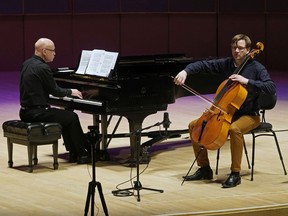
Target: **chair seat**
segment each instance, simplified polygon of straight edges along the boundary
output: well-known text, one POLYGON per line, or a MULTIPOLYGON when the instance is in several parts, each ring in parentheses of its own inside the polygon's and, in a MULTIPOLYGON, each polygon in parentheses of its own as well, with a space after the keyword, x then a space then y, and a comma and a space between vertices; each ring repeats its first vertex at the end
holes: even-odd
POLYGON ((267 131, 271 131, 273 127, 272 128, 272 124, 265 122, 261 122, 259 126, 249 132, 249 133, 252 132, 256 132, 267 131))
POLYGON ((12 154, 13 148, 13 143, 17 144, 26 145, 28 152, 29 171, 32 172, 33 169, 32 160, 34 161, 34 165, 38 163, 37 152, 37 146, 40 145, 53 144, 53 150, 54 164, 53 162, 54 169, 58 169, 58 141, 61 137, 62 128, 60 124, 56 123, 36 122, 30 123, 32 122, 26 122, 19 120, 10 120, 3 123, 2 125, 4 137, 7 137, 8 156, 9 158, 8 163, 9 167, 13 166, 12 154))
POLYGON ((62 137, 61 136, 61 127, 62 126, 57 123, 53 123, 33 122, 34 123, 19 121, 21 120, 11 120, 4 122, 2 126, 4 133, 4 137, 6 137, 18 139, 22 139, 27 141, 31 144, 44 144, 57 140, 62 137))

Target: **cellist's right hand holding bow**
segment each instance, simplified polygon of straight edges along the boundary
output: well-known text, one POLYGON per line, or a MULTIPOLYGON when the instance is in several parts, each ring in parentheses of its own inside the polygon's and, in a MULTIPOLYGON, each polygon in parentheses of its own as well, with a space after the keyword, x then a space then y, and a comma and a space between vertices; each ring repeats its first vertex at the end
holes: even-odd
POLYGON ((180 71, 174 79, 174 81, 176 85, 180 85, 184 84, 187 76, 187 72, 185 70, 181 70, 183 71, 180 71))

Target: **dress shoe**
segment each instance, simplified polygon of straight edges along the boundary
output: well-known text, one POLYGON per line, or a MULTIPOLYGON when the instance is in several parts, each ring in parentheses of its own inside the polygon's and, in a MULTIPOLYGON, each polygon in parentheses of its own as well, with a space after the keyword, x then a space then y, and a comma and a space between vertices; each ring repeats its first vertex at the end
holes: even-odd
POLYGON ((223 188, 229 188, 234 187, 240 184, 241 184, 241 180, 240 173, 238 172, 231 172, 230 176, 228 177, 226 181, 222 184, 223 188))
POLYGON ((91 156, 90 152, 89 152, 84 148, 83 147, 80 151, 79 153, 78 151, 77 163, 80 164, 86 164, 91 163, 91 156))
POLYGON ((77 154, 73 152, 69 152, 69 157, 68 162, 71 163, 76 163, 78 158, 78 155, 77 154))
POLYGON ((205 180, 209 180, 213 179, 213 172, 211 168, 209 167, 211 166, 205 166, 207 167, 202 167, 197 170, 193 175, 187 176, 183 176, 183 179, 186 181, 203 180, 201 179, 205 180))
POLYGON ((88 155, 82 155, 78 156, 77 160, 77 164, 87 164, 91 163, 91 157, 88 155))

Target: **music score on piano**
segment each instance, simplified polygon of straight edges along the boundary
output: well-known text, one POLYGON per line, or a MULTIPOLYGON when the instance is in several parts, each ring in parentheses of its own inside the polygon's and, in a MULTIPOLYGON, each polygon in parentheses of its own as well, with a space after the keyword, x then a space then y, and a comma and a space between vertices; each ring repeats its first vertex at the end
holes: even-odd
POLYGON ((93 50, 82 50, 79 66, 76 72, 76 74, 80 74, 85 75, 83 74, 89 75, 93 75, 103 77, 108 77, 110 74, 111 70, 113 70, 115 66, 118 55, 118 53, 117 52, 113 52, 102 50, 95 49, 93 50))

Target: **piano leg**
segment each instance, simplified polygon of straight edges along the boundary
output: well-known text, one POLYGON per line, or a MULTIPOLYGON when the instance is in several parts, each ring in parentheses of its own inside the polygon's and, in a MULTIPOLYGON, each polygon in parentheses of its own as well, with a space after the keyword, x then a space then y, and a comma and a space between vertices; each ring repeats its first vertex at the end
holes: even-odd
POLYGON ((107 150, 107 140, 108 126, 107 115, 101 115, 101 124, 102 140, 102 145, 101 149, 107 150))
POLYGON ((102 134, 101 141, 101 146, 100 148, 101 150, 106 149, 107 145, 107 130, 108 126, 107 115, 101 115, 101 119, 100 120, 100 115, 98 114, 93 114, 93 125, 99 127, 100 127, 100 122, 101 124, 101 136, 102 134))
POLYGON ((150 112, 132 113, 126 114, 125 116, 128 120, 129 124, 130 140, 131 156, 130 160, 135 163, 136 161, 137 154, 136 150, 139 149, 140 152, 141 138, 141 134, 142 124, 144 120, 148 115, 156 113, 156 112, 152 111, 154 112, 150 112), (135 146, 138 145, 140 146, 135 146))
POLYGON ((107 161, 110 159, 109 155, 107 151, 108 143, 108 136, 107 138, 108 126, 107 115, 105 115, 93 114, 93 126, 95 126, 98 128, 100 128, 100 123, 101 125, 101 135, 99 145, 99 149, 97 149, 96 161, 97 160, 107 161))
MULTIPOLYGON (((138 148, 141 153, 141 138, 142 124, 145 118, 150 115, 155 113, 158 111, 150 111, 148 112, 132 112, 127 114, 127 113, 123 114, 127 119, 129 123, 130 150, 131 154, 129 161, 131 165, 135 165, 136 163, 137 151, 136 153, 137 147, 137 142, 139 146, 138 147, 138 148)), ((101 141, 101 145, 100 149, 105 151, 107 150, 108 142, 108 124, 107 115, 105 115, 93 114, 93 125, 98 126, 99 128, 101 122, 101 135, 102 133, 101 141)), ((109 158, 108 154, 106 157, 109 158)))

